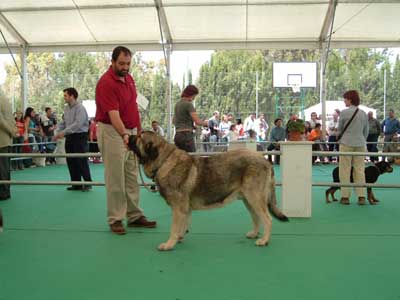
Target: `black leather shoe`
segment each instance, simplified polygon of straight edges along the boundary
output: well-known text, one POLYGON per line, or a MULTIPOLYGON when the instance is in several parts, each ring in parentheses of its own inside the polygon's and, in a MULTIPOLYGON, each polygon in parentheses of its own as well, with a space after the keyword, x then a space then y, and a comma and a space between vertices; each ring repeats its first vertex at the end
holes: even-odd
POLYGON ((73 191, 82 190, 82 186, 70 186, 72 187, 67 187, 68 192, 69 191, 73 191))
POLYGON ((0 201, 7 200, 11 198, 11 196, 9 195, 0 195, 0 201))

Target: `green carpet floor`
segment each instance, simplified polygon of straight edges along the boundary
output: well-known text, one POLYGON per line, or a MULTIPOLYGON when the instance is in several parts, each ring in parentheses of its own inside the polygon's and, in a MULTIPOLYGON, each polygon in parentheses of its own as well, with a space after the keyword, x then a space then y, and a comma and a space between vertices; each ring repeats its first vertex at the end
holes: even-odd
MULTIPOLYGON (((184 242, 170 252, 158 252, 156 246, 168 237, 170 210, 159 195, 141 190, 141 204, 147 216, 158 221, 157 229, 130 229, 126 236, 117 236, 110 233, 106 221, 106 204, 104 187, 95 187, 88 193, 66 191, 64 186, 12 186, 12 200, 0 202, 5 220, 5 230, 0 236, 0 300, 53 300, 152 299, 168 300, 259 299, 400 299, 400 206, 399 191, 395 189, 376 189, 375 193, 381 205, 360 207, 353 202, 347 207, 334 204, 325 205, 324 188, 313 188, 313 217, 309 219, 291 219, 288 224, 273 220, 272 238, 268 247, 260 248, 243 236, 251 227, 250 218, 242 203, 238 202, 219 210, 194 212, 191 229, 184 242)), ((66 166, 52 166, 13 172, 12 177, 17 180, 69 180, 66 166)), ((313 166, 314 181, 330 181, 332 166, 313 166)), ((382 175, 378 183, 398 183, 399 167, 393 173, 382 175)), ((103 181, 103 165, 90 165, 94 181, 103 181)))

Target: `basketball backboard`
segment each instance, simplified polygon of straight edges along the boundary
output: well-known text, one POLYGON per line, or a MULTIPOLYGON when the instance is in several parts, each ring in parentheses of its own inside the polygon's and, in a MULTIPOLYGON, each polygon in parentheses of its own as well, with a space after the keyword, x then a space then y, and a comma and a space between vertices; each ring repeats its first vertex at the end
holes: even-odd
POLYGON ((294 87, 315 88, 317 84, 317 63, 313 62, 289 62, 287 63, 273 63, 273 87, 275 88, 294 87))

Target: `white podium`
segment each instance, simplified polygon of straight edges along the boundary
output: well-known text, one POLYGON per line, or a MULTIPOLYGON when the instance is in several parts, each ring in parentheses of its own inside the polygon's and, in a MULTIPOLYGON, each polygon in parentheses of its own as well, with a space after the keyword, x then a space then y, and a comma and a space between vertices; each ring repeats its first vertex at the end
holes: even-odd
POLYGON ((281 155, 281 177, 282 187, 281 200, 283 213, 284 213, 289 217, 311 218, 312 208, 312 142, 303 141, 295 142, 288 141, 280 143, 281 155))

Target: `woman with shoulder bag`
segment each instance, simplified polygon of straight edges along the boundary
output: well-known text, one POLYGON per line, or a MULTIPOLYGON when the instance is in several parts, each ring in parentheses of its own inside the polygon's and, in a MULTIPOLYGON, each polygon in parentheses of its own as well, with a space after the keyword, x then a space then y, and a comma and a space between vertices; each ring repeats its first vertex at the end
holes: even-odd
MULTIPOLYGON (((368 134, 368 118, 365 112, 357 108, 360 103, 359 93, 353 89, 343 94, 344 101, 347 108, 341 112, 339 121, 338 130, 339 133, 338 138, 339 148, 341 152, 366 152, 366 141, 368 134)), ((341 156, 339 162, 339 173, 340 183, 345 184, 350 183, 351 169, 353 166, 353 173, 354 183, 365 184, 365 179, 364 168, 365 170, 364 156, 341 156)), ((350 203, 349 199, 351 195, 351 188, 347 187, 341 187, 341 198, 340 203, 344 205, 349 205, 350 203)), ((362 187, 358 187, 354 189, 357 196, 359 205, 365 205, 365 188, 362 187)))

